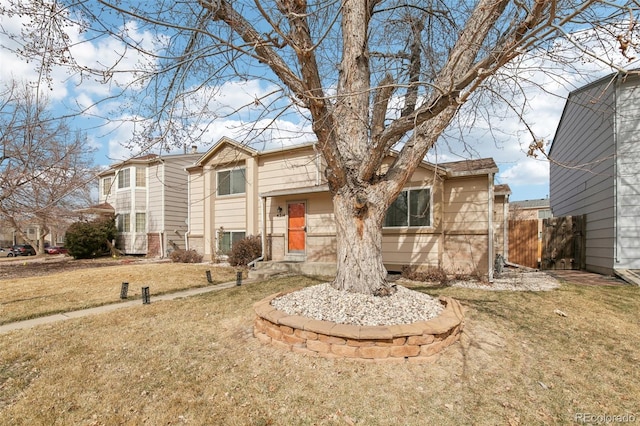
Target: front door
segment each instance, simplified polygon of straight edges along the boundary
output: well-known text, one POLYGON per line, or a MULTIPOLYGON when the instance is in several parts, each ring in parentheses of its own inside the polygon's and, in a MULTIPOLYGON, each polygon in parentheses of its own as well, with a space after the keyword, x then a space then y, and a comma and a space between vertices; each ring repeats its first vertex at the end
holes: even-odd
POLYGON ((288 204, 288 253, 304 253, 305 249, 306 229, 306 206, 304 202, 294 202, 288 204))

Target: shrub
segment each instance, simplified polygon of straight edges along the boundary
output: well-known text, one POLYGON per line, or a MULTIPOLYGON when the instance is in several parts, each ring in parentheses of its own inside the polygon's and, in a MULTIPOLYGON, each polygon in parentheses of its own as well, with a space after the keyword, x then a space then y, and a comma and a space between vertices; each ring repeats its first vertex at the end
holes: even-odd
POLYGON ((262 255, 262 249, 261 238, 258 236, 247 236, 241 240, 237 241, 233 246, 228 260, 231 266, 245 266, 250 262, 262 255))
POLYGON ((188 250, 178 249, 171 252, 170 257, 171 260, 176 263, 202 263, 203 256, 194 250, 188 250))
POLYGON ((65 246, 68 250, 69 254, 75 258, 91 258, 100 256, 108 252, 108 244, 115 236, 117 231, 114 217, 108 217, 106 218, 101 218, 88 222, 75 222, 67 229, 65 237, 65 246))
POLYGON ((415 281, 428 282, 437 282, 443 285, 448 285, 449 279, 446 273, 442 268, 438 267, 418 268, 414 266, 404 265, 401 272, 403 277, 407 279, 415 281))

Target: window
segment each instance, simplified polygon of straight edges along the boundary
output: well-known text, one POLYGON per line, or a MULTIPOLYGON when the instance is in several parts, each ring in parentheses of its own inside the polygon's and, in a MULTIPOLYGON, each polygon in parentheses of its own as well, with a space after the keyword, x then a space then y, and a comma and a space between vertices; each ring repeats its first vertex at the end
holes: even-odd
POLYGON ((112 177, 106 177, 102 179, 102 195, 109 195, 111 192, 112 181, 112 177))
POLYGON ((122 213, 118 214, 117 219, 117 227, 118 231, 122 233, 126 233, 130 232, 131 228, 131 224, 130 215, 127 211, 127 213, 122 213))
POLYGON ((146 213, 136 213, 135 230, 136 233, 145 233, 146 231, 146 213))
POLYGON ((538 219, 545 219, 550 218, 552 217, 551 210, 539 210, 538 213, 538 219))
POLYGON ((419 227, 431 225, 431 196, 429 187, 428 188, 415 189, 402 191, 394 202, 387 211, 384 222, 384 227, 419 227))
POLYGON ((234 244, 241 240, 245 238, 245 231, 232 231, 230 232, 226 231, 219 233, 218 249, 224 254, 230 254, 232 248, 234 244))
POLYGON ((218 191, 218 195, 223 195, 240 194, 245 193, 245 168, 241 168, 237 169, 221 171, 217 173, 218 191))
POLYGON ((126 188, 130 187, 130 169, 126 168, 128 169, 123 169, 119 171, 117 176, 118 178, 118 188, 126 188))
POLYGON ((146 168, 143 168, 139 167, 135 169, 136 171, 136 187, 146 187, 146 168))

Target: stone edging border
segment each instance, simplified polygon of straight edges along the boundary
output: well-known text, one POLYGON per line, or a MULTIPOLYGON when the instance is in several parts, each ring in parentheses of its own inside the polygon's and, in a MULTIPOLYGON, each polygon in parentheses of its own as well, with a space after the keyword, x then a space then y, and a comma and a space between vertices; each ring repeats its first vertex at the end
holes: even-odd
POLYGON ((447 297, 438 298, 445 307, 439 316, 430 320, 406 324, 387 326, 358 326, 317 320, 296 315, 290 315, 278 310, 270 304, 273 299, 287 293, 277 293, 267 297, 253 305, 256 316, 254 323, 254 336, 262 342, 289 351, 306 355, 328 358, 345 358, 373 362, 397 362, 430 363, 437 361, 442 351, 458 340, 464 325, 464 316, 461 305, 457 300, 447 297))

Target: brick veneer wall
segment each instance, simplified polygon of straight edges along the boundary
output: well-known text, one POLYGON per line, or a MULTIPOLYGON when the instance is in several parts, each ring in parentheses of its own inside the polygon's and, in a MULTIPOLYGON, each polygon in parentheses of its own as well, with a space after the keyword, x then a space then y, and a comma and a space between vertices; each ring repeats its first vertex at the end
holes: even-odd
POLYGON ((445 297, 439 298, 444 307, 440 315, 432 320, 407 324, 388 326, 358 326, 317 320, 300 316, 290 315, 278 310, 271 305, 271 300, 284 294, 279 293, 270 296, 254 304, 256 316, 254 324, 254 336, 262 342, 290 351, 307 355, 329 358, 346 358, 378 362, 402 362, 425 363, 435 362, 440 357, 440 352, 458 340, 464 325, 464 314, 458 301, 445 297))

